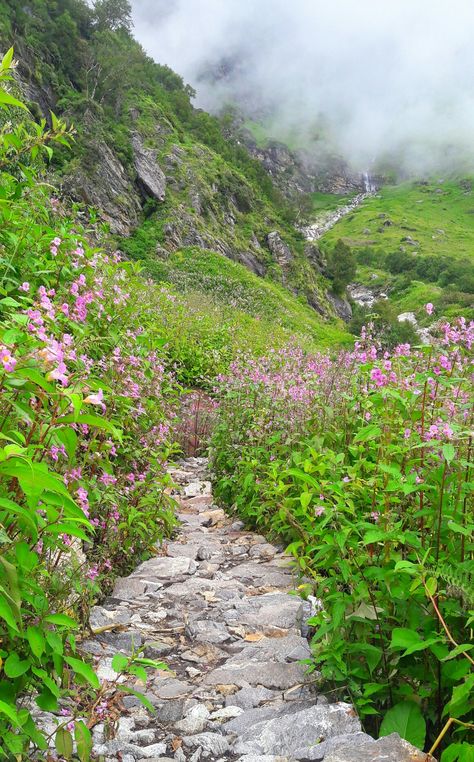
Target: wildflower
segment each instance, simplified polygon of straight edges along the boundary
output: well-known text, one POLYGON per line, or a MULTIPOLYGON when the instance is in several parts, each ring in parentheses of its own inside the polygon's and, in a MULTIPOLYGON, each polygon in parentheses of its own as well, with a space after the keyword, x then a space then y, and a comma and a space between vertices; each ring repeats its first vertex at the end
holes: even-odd
POLYGON ((84 400, 85 403, 87 403, 99 406, 104 411, 106 410, 106 406, 103 401, 103 390, 99 389, 97 393, 89 394, 84 400))
POLYGON ((91 566, 90 566, 86 574, 87 577, 92 581, 94 581, 99 575, 98 565, 93 565, 91 566))
POLYGON ((432 303, 428 302, 425 306, 425 310, 427 314, 431 316, 434 310, 434 306, 432 303))
POLYGON ((3 368, 7 373, 13 372, 17 363, 16 359, 12 355, 5 347, 0 347, 0 356, 3 368))
POLYGON ((315 509, 315 515, 318 517, 324 514, 325 510, 325 507, 321 505, 322 506, 317 506, 315 509))
POLYGON ((23 282, 20 287, 20 290, 27 292, 30 290, 30 286, 29 282, 23 282))
POLYGON ((370 514, 375 523, 379 523, 378 522, 380 518, 380 513, 377 511, 372 511, 371 514, 370 514))

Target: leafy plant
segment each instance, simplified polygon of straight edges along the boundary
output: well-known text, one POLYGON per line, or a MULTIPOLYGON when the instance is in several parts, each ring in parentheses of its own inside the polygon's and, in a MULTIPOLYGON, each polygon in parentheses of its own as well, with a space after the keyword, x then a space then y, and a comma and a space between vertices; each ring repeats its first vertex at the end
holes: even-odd
MULTIPOLYGON (((285 540, 301 571, 310 581, 301 588, 321 600, 321 607, 310 620, 315 669, 336 695, 354 702, 366 727, 374 734, 396 731, 411 742, 437 751, 449 741, 459 746, 460 759, 466 760, 473 696, 471 643, 473 550, 472 493, 472 415, 470 380, 474 326, 461 319, 456 324, 443 324, 435 347, 412 348, 407 344, 398 345, 391 355, 365 332, 352 353, 310 356, 296 348, 273 353, 261 360, 235 362, 222 384, 219 411, 212 452, 216 494, 251 525, 285 540)), ((450 759, 450 743, 443 753, 450 759)))

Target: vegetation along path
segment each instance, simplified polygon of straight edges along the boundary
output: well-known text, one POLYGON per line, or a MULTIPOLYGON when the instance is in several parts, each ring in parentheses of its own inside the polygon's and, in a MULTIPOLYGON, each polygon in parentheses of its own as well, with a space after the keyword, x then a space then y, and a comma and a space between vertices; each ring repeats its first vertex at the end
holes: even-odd
POLYGON ((308 642, 304 635, 305 604, 293 592, 296 581, 285 555, 259 535, 245 531, 241 521, 234 522, 214 506, 204 458, 190 458, 181 462, 171 473, 179 488, 181 530, 176 540, 163 547, 163 554, 142 563, 129 577, 118 580, 110 598, 92 610, 91 625, 96 630, 120 622, 121 631, 107 630, 83 645, 98 659, 98 674, 102 680, 115 678, 110 662, 117 651, 130 653, 133 647, 144 647, 145 655, 165 660, 171 671, 155 672, 149 676, 146 695, 156 709, 156 715, 146 710, 135 696, 125 696, 113 737, 107 737, 106 723, 93 728, 94 751, 109 760, 128 762, 144 759, 184 761, 213 760, 240 760, 244 762, 283 762, 291 760, 321 760, 328 762, 354 762, 372 760, 421 762, 429 758, 393 734, 376 742, 362 731, 354 709, 347 703, 333 703, 316 692, 315 673, 308 677, 304 660, 310 656, 308 642))

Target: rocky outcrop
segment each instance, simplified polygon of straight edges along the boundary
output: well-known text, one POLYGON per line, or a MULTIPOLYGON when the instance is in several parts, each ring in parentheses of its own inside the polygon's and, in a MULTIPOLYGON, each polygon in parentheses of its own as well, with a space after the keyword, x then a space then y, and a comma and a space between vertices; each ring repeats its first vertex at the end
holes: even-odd
POLYGON ((292 252, 288 245, 283 241, 278 231, 273 231, 267 234, 266 240, 269 250, 273 255, 277 263, 283 268, 289 265, 293 258, 292 252))
POLYGON ((365 308, 372 308, 378 300, 387 300, 387 296, 381 289, 371 289, 361 284, 356 283, 348 284, 347 292, 354 303, 365 308))
POLYGON ((327 292, 326 297, 328 301, 332 306, 335 312, 340 318, 346 322, 350 321, 352 317, 352 308, 350 304, 347 299, 331 292, 327 292))
POLYGON ((339 157, 329 156, 321 158, 319 150, 313 149, 292 151, 285 144, 271 139, 265 146, 258 145, 250 131, 246 129, 237 127, 237 134, 242 139, 252 156, 259 161, 285 196, 294 199, 300 194, 307 194, 317 191, 336 194, 346 194, 352 192, 363 192, 365 188, 363 176, 350 170, 346 162, 339 157))
POLYGON ((136 189, 130 180, 116 155, 104 141, 98 141, 89 143, 87 156, 79 166, 73 164, 68 167, 68 171, 62 181, 62 192, 74 199, 81 201, 85 204, 99 209, 103 218, 110 226, 112 233, 126 236, 138 225, 141 208, 140 199, 136 189))
POLYGON ((166 184, 166 178, 157 161, 157 151, 153 149, 145 147, 143 137, 137 132, 133 132, 131 138, 134 162, 137 178, 137 183, 144 196, 153 198, 161 202, 165 200, 166 184))

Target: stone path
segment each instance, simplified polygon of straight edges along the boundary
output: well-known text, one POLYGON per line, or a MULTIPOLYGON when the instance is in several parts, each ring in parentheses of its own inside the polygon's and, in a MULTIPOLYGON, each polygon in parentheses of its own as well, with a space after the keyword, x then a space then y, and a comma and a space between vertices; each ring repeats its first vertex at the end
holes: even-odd
POLYGON ((118 580, 111 597, 92 611, 91 624, 95 628, 122 622, 124 630, 106 632, 85 643, 87 650, 99 657, 99 676, 103 679, 114 678, 110 658, 119 650, 129 654, 132 646, 145 646, 144 655, 165 661, 173 672, 150 675, 146 695, 157 711, 152 716, 133 695, 123 698, 124 713, 117 719, 115 737, 107 739, 102 725, 94 727, 95 752, 109 761, 134 762, 141 760, 180 762, 239 760, 243 762, 287 762, 323 759, 327 762, 360 762, 367 760, 421 762, 427 758, 394 735, 376 742, 362 732, 354 709, 346 703, 332 703, 316 692, 316 683, 301 660, 310 658, 308 643, 301 633, 303 605, 299 597, 290 594, 296 583, 287 558, 261 536, 245 531, 241 522, 234 522, 212 504, 211 486, 206 476, 206 460, 190 457, 171 473, 181 487, 179 536, 162 549, 163 554, 141 564, 129 578, 118 580))

